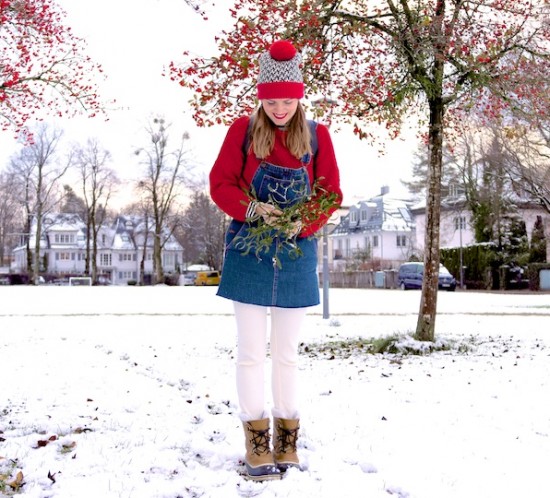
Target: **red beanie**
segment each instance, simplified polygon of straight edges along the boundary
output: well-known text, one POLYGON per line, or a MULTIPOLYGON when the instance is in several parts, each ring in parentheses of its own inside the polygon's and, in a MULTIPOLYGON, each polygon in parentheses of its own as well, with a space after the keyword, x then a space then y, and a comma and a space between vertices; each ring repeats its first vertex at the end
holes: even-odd
POLYGON ((263 53, 259 58, 260 69, 257 86, 257 96, 259 100, 283 98, 294 98, 301 99, 304 95, 304 90, 303 77, 299 66, 301 62, 301 56, 296 50, 292 43, 288 41, 281 40, 273 43, 268 52, 263 53))

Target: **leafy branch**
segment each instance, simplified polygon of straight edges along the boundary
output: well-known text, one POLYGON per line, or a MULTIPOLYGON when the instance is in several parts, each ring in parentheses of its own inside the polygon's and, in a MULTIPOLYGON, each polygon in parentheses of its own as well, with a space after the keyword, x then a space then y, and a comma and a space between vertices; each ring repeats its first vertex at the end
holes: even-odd
MULTIPOLYGON (((278 268, 282 267, 280 256, 285 250, 292 259, 302 256, 303 252, 297 242, 301 229, 317 222, 324 217, 328 218, 340 204, 339 196, 335 192, 330 192, 320 184, 321 177, 313 185, 311 193, 307 193, 305 186, 300 181, 298 188, 295 181, 283 188, 271 187, 267 202, 277 208, 280 214, 270 217, 269 222, 260 215, 255 214, 245 220, 248 225, 246 235, 238 235, 235 239, 235 247, 242 251, 243 255, 254 253, 258 259, 262 259, 262 254, 267 254, 274 245, 275 250, 273 258, 273 262, 278 268), (291 190, 296 196, 294 200, 288 201, 285 195, 281 195, 281 189, 285 192, 291 190)), ((248 194, 249 202, 259 202, 253 188, 248 194)))

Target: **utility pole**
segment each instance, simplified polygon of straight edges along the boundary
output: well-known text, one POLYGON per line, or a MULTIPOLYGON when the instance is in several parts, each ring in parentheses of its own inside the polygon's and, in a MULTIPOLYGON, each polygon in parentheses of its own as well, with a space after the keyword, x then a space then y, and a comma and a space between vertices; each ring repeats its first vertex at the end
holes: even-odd
MULTIPOLYGON (((330 279, 328 263, 328 232, 327 222, 322 229, 322 271, 323 291, 322 295, 323 313, 323 319, 327 319, 330 317, 329 308, 329 281, 330 279)), ((332 112, 333 106, 337 104, 337 101, 326 97, 325 97, 312 101, 313 107, 320 107, 323 105, 330 105, 329 118, 326 125, 330 130, 332 112)))

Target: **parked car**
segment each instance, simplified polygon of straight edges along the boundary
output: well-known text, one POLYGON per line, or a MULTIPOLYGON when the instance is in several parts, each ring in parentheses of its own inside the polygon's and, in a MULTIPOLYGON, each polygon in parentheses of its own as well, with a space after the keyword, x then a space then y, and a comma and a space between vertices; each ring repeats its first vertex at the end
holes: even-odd
POLYGON ((198 271, 195 280, 195 285, 199 286, 214 285, 219 285, 221 277, 219 271, 198 271))
MULTIPOLYGON (((420 289, 422 286, 424 270, 424 264, 419 262, 409 262, 401 265, 398 272, 398 285, 402 290, 415 289, 420 289)), ((440 265, 439 272, 439 281, 438 285, 439 289, 450 291, 455 291, 457 283, 455 278, 451 274, 443 265, 440 265)))
POLYGON ((183 274, 182 273, 181 278, 182 284, 185 286, 190 286, 195 285, 196 273, 197 272, 187 272, 183 274))

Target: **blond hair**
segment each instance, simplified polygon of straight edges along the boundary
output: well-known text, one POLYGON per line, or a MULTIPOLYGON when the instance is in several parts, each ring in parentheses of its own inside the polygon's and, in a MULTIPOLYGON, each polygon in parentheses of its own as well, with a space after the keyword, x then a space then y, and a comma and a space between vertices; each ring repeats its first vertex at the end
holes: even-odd
MULTIPOLYGON (((312 154, 310 129, 307 123, 305 112, 299 101, 296 112, 287 125, 286 141, 285 145, 293 156, 300 160, 307 153, 312 154)), ((270 155, 273 149, 275 141, 275 132, 276 126, 267 115, 261 105, 254 114, 250 139, 251 143, 251 147, 257 157, 263 159, 270 155)))

